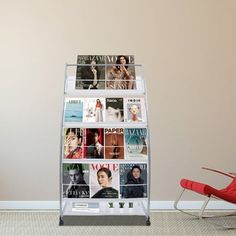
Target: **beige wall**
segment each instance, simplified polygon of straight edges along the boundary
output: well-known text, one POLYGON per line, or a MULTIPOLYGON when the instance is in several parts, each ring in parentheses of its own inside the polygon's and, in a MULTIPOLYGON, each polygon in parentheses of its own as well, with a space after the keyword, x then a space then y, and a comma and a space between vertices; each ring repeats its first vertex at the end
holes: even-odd
MULTIPOLYGON (((1 139, 0 158, 0 200, 58 200, 60 122, 63 102, 63 79, 65 62, 75 63, 77 54, 134 54, 137 62, 145 65, 145 78, 148 84, 149 112, 151 130, 152 170, 152 183, 151 200, 174 200, 179 190, 178 181, 182 176, 209 182, 217 186, 223 185, 227 180, 200 170, 200 166, 207 166, 223 170, 236 171, 236 108, 235 104, 236 98, 236 0, 174 0, 170 1, 146 0, 101 0, 97 1, 67 0, 38 0, 6 1, 0 0, 0 50, 1 54, 0 61, 0 106, 1 110, 0 121, 1 139)), ((189 200, 196 199, 189 195, 189 200)))

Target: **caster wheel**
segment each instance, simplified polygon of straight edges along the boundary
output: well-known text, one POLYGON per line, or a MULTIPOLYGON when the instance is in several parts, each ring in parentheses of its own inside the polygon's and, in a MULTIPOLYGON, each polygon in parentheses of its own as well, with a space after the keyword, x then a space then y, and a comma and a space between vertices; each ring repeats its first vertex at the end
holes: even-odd
POLYGON ((61 217, 59 219, 59 226, 63 226, 64 224, 64 223, 61 217))
POLYGON ((146 221, 146 226, 150 226, 151 224, 149 216, 146 221))

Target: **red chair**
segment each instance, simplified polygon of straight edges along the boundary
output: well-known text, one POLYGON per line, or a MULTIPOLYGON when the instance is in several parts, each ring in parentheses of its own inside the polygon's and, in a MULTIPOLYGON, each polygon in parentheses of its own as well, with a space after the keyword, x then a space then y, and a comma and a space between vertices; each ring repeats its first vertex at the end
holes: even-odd
MULTIPOLYGON (((230 203, 236 204, 236 173, 225 173, 214 169, 203 167, 203 169, 215 172, 223 175, 228 177, 232 179, 231 181, 225 188, 221 189, 217 189, 209 185, 202 183, 186 179, 181 179, 180 184, 183 189, 182 190, 180 194, 176 200, 174 204, 175 209, 189 215, 191 215, 199 218, 218 217, 216 216, 203 215, 207 205, 212 198, 223 200, 230 203), (206 201, 203 204, 198 215, 195 215, 185 211, 182 209, 178 208, 178 204, 185 190, 190 190, 207 197, 206 201)), ((233 212, 229 214, 217 215, 220 216, 229 216, 236 215, 236 211, 233 212)))

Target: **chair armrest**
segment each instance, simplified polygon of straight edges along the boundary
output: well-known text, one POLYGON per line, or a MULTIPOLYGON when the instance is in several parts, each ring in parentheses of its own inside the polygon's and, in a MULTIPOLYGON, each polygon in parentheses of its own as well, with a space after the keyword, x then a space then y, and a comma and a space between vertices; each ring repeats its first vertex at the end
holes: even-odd
POLYGON ((229 172, 229 174, 234 176, 235 178, 236 174, 235 172, 234 172, 229 172))
POLYGON ((207 170, 221 174, 231 178, 235 178, 236 174, 236 173, 228 173, 213 169, 212 168, 202 167, 202 169, 207 170))

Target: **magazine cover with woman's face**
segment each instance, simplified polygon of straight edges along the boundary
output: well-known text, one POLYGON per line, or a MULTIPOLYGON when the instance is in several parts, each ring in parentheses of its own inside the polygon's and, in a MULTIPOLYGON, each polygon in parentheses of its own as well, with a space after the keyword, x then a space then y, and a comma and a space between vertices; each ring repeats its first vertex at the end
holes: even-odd
POLYGON ((143 98, 124 98, 124 121, 127 122, 131 123, 146 122, 146 112, 143 98))
POLYGON ((90 184, 91 188, 90 195, 91 198, 118 198, 119 182, 119 164, 113 163, 94 163, 90 164, 90 184))
POLYGON ((106 89, 120 89, 125 90, 130 89, 134 89, 136 88, 135 71, 134 60, 134 56, 132 55, 108 55, 105 57, 106 65, 106 89))
POLYGON ((79 128, 64 128, 64 158, 67 159, 81 159, 85 158, 84 155, 84 145, 83 141, 84 141, 83 133, 83 129, 79 128))

